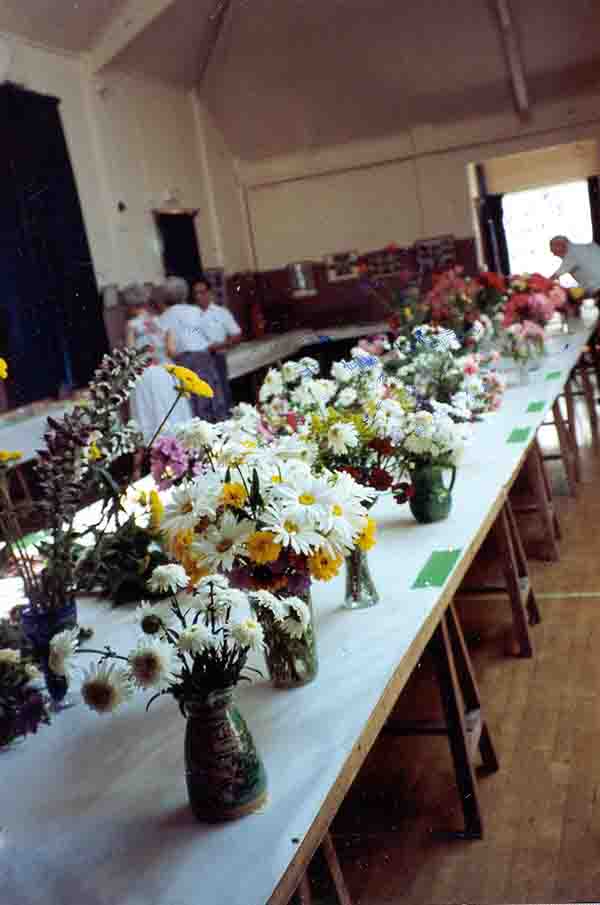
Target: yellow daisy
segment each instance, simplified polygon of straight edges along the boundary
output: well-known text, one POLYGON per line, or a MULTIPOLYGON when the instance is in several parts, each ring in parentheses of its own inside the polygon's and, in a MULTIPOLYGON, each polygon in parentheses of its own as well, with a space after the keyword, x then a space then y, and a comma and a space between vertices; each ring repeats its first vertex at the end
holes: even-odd
POLYGON ((336 557, 331 555, 325 550, 321 548, 308 558, 309 569, 312 576, 318 580, 328 581, 337 575, 344 560, 340 554, 336 557))
POLYGON ((194 372, 189 369, 175 365, 165 365, 166 369, 176 381, 178 391, 187 397, 194 395, 210 398, 214 395, 213 390, 208 383, 203 380, 194 372))
POLYGON ((0 357, 0 379, 7 379, 8 374, 8 370, 7 363, 5 359, 0 357))
POLYGON ((365 526, 357 537, 356 542, 357 546, 363 551, 367 551, 376 545, 376 522, 372 517, 367 517, 365 526))
POLYGON ((275 535, 269 531, 259 531, 251 535, 246 542, 246 546, 253 562, 260 564, 264 564, 269 562, 273 562, 277 560, 282 549, 281 545, 275 542, 275 535))
POLYGON ((220 498, 221 505, 240 509, 244 504, 248 497, 248 493, 242 484, 233 482, 234 483, 224 483, 220 498))
POLYGON ((22 453, 17 451, 12 451, 0 450, 0 462, 7 463, 5 462, 17 461, 22 458, 22 453))
POLYGON ((150 520, 149 527, 152 532, 158 532, 161 524, 164 513, 164 506, 156 490, 152 489, 150 492, 149 507, 150 505, 150 520))

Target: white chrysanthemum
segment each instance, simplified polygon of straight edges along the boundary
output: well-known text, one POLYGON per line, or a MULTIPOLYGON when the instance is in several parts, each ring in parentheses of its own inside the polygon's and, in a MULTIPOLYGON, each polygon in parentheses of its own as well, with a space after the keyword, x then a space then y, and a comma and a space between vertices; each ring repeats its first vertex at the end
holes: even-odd
POLYGON ((255 523, 247 519, 243 519, 238 522, 233 513, 226 511, 219 526, 215 525, 208 528, 204 536, 199 540, 192 543, 192 551, 203 555, 207 568, 229 571, 233 566, 235 559, 245 553, 244 544, 247 539, 255 530, 255 523))
POLYGON ((349 382, 352 378, 353 374, 352 370, 348 367, 348 363, 344 361, 338 361, 333 364, 330 372, 332 377, 339 383, 344 384, 349 382))
POLYGON ((278 370, 271 368, 267 373, 259 392, 259 401, 262 402, 268 401, 271 397, 279 395, 283 392, 284 384, 280 373, 278 370))
POLYGON ((310 624, 310 610, 307 604, 301 599, 297 597, 288 597, 286 602, 291 612, 289 616, 284 620, 283 627, 287 634, 294 638, 302 638, 310 624))
POLYGON ((305 370, 299 362, 290 361, 283 364, 281 371, 281 375, 285 384, 293 383, 301 379, 305 372, 305 370))
POLYGON ((157 603, 143 602, 136 609, 134 615, 134 619, 144 633, 150 635, 161 634, 165 628, 169 626, 173 619, 173 612, 169 603, 157 603))
POLYGON ((127 658, 129 663, 132 680, 141 688, 159 687, 170 680, 172 672, 173 648, 169 643, 156 640, 141 639, 138 643, 136 648, 131 651, 127 658))
POLYGON ((277 597, 267 590, 260 590, 252 592, 250 596, 257 606, 267 609, 271 612, 276 621, 282 621, 286 616, 288 612, 288 608, 285 601, 277 597))
POLYGON ((161 528, 169 535, 174 535, 186 530, 193 529, 203 515, 209 514, 214 515, 215 509, 211 507, 206 511, 206 498, 201 494, 198 484, 188 483, 174 488, 171 501, 165 508, 161 524, 161 528))
POLYGON ((310 387, 312 384, 305 381, 293 390, 290 396, 293 406, 303 411, 315 406, 315 397, 311 392, 310 387))
POLYGON ((311 381, 306 385, 311 395, 320 406, 325 406, 333 396, 337 389, 336 383, 332 380, 322 378, 311 381))
POLYGON ((19 650, 15 650, 8 648, 0 650, 0 663, 10 665, 17 664, 21 658, 21 654, 19 650))
POLYGON ((337 399, 337 405, 345 408, 350 406, 354 404, 357 399, 357 395, 356 390, 351 387, 345 387, 340 393, 337 399))
POLYGON ((311 446, 298 436, 291 436, 279 438, 273 443, 273 451, 283 462, 294 459, 311 461, 311 456, 315 454, 311 446))
POLYGON ((333 450, 336 454, 344 454, 350 449, 356 447, 359 441, 358 431, 353 424, 341 422, 336 422, 328 429, 327 439, 328 447, 333 450))
POLYGON ((176 437, 187 450, 201 450, 207 447, 211 448, 218 435, 218 430, 217 426, 199 418, 194 418, 190 421, 177 427, 175 431, 176 437))
POLYGON ((248 647, 253 650, 261 650, 264 645, 264 635, 262 627, 256 618, 249 617, 241 622, 232 622, 230 625, 230 632, 233 639, 242 647, 248 647))
POLYGON ((94 664, 85 672, 81 688, 81 695, 87 706, 101 714, 114 712, 123 703, 134 694, 134 686, 130 676, 126 669, 118 667, 114 663, 109 665, 105 662, 101 664, 94 664))
POLYGON ((229 579, 225 575, 218 573, 213 573, 202 577, 197 583, 196 586, 199 592, 206 591, 210 591, 211 587, 216 591, 217 589, 226 590, 229 586, 229 579))
POLYGON ((207 626, 198 622, 197 624, 182 630, 179 635, 178 644, 178 648, 183 652, 191 654, 199 653, 207 647, 214 645, 215 637, 207 626))
POLYGON ((320 370, 319 362, 315 359, 309 356, 303 356, 298 362, 298 364, 302 369, 303 372, 308 372, 314 377, 319 374, 320 370))
POLYGON ((49 668, 58 675, 64 676, 68 677, 72 665, 71 661, 77 652, 78 647, 79 629, 75 628, 62 631, 50 639, 50 651, 48 661, 49 668))
POLYGON ((168 592, 175 593, 181 588, 185 588, 189 583, 189 578, 184 568, 178 564, 167 564, 158 566, 154 569, 151 577, 148 582, 148 586, 151 591, 161 593, 168 592))

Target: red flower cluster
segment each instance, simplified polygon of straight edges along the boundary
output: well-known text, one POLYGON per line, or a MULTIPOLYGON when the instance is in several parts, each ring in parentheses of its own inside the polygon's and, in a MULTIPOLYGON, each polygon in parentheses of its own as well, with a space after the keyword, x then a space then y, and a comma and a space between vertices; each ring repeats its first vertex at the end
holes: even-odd
POLYGON ((392 489, 396 503, 403 504, 409 501, 414 496, 415 492, 414 486, 410 483, 406 482, 401 482, 393 485, 392 489))

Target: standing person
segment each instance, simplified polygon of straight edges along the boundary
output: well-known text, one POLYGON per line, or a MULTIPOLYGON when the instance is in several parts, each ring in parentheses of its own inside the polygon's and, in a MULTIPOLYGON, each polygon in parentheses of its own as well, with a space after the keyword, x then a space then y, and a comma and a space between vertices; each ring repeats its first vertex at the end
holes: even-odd
POLYGON ((576 244, 571 242, 565 236, 556 236, 550 240, 550 249, 553 254, 562 259, 562 263, 550 279, 556 279, 560 276, 567 273, 571 274, 578 284, 593 295, 600 290, 600 245, 593 242, 585 244, 576 244))
MULTIPOLYGON (((132 391, 130 399, 132 417, 139 424, 146 446, 150 443, 177 398, 177 392, 174 381, 163 365, 171 363, 167 348, 173 344, 172 337, 160 324, 157 316, 152 311, 150 302, 151 288, 133 284, 123 290, 123 300, 127 308, 126 344, 131 347, 148 349, 151 356, 151 363, 144 371, 132 391)), ((164 427, 166 433, 172 432, 177 425, 192 420, 192 411, 189 401, 182 397, 177 403, 164 427)), ((140 476, 143 451, 138 451, 134 457, 134 480, 140 476)))
POLYGON ((192 408, 195 416, 211 422, 223 420, 227 417, 227 409, 218 372, 212 355, 209 349, 209 342, 202 325, 201 312, 196 306, 189 304, 189 288, 186 279, 172 276, 164 282, 165 298, 168 307, 159 319, 160 325, 169 332, 170 340, 168 351, 177 363, 193 371, 213 388, 214 395, 212 399, 194 396, 192 400, 192 408))
POLYGON ((232 399, 227 366, 226 351, 241 342, 241 330, 231 312, 224 306, 215 304, 210 284, 204 277, 195 281, 193 288, 193 300, 200 310, 202 315, 201 326, 209 341, 209 350, 213 355, 222 386, 228 413, 232 405, 232 399))

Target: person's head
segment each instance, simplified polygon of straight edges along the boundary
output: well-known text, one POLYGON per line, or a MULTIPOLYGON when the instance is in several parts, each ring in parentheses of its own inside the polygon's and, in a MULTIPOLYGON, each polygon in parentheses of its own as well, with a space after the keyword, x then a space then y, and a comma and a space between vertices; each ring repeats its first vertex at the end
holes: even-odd
POLYGON ((189 299, 189 287, 187 282, 184 278, 175 276, 169 276, 165 281, 163 286, 164 290, 165 300, 168 305, 185 304, 189 299))
POLYGON ((558 257, 564 258, 567 255, 569 246, 569 240, 564 236, 554 236, 550 242, 550 249, 552 253, 558 257))
POLYGON ((157 284, 152 287, 150 302, 151 308, 156 314, 160 314, 164 311, 168 304, 167 297, 167 293, 164 284, 157 284))
POLYGON ((193 299, 194 303, 204 310, 208 308, 212 301, 212 293, 210 283, 204 278, 200 278, 194 282, 192 292, 193 299))
POLYGON ((151 290, 148 284, 140 284, 135 283, 127 285, 122 291, 121 294, 122 301, 125 306, 127 319, 130 320, 149 310, 150 302, 151 290))

